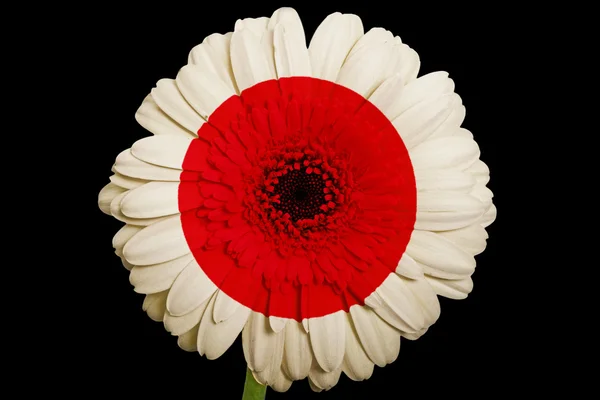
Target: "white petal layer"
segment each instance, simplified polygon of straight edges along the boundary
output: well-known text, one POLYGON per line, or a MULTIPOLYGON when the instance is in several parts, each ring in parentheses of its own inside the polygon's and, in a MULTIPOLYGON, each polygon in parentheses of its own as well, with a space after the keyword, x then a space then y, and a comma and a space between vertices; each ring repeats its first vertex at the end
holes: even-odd
POLYGON ((160 166, 144 162, 133 156, 130 149, 126 149, 117 156, 114 167, 117 172, 128 177, 154 181, 179 181, 181 171, 176 169, 160 167, 160 166))
POLYGON ((175 259, 184 255, 190 252, 181 225, 180 215, 176 215, 156 223, 145 228, 134 236, 124 247, 124 257, 131 263, 135 265, 147 265, 156 264, 175 259))
POLYGON ((429 284, 438 295, 452 299, 457 299, 457 300, 466 298, 473 288, 473 280, 469 277, 459 280, 449 280, 432 277, 426 277, 429 284))
POLYGON ((161 109, 175 121, 192 133, 196 133, 205 122, 192 108, 186 101, 177 86, 175 80, 171 79, 162 79, 157 82, 156 87, 152 89, 151 93, 154 100, 161 109))
POLYGON ((462 171, 474 164, 480 156, 480 152, 479 147, 475 141, 467 139, 463 137, 454 137, 450 136, 429 140, 410 150, 410 157, 415 170, 435 169, 439 170, 452 169, 462 171))
POLYGON ((318 363, 325 372, 330 372, 338 370, 343 360, 345 345, 345 312, 340 311, 321 317, 308 319, 310 341, 315 358, 318 363))
POLYGON ((335 82, 344 61, 354 45, 364 33, 362 22, 358 16, 351 14, 343 14, 336 12, 326 17, 316 30, 311 40, 308 50, 312 67, 312 72, 314 77, 335 82))
POLYGON ((418 192, 417 213, 415 225, 415 229, 421 230, 438 231, 444 231, 463 228, 479 220, 485 212, 484 204, 476 198, 466 193, 444 191, 432 192, 418 192))
MULTIPOLYGON (((168 311, 165 313, 164 324, 167 331, 171 332, 172 335, 182 335, 200 323, 203 316, 213 295, 208 299, 203 302, 193 310, 188 313, 181 316, 173 316, 168 311)), ((194 348, 196 349, 197 342, 194 336, 194 348)))
POLYGON ((474 257, 461 249, 455 245, 449 240, 442 236, 432 232, 414 230, 407 248, 406 252, 416 261, 423 265, 425 274, 431 275, 439 278, 458 279, 469 276, 473 273, 476 265, 474 257))
POLYGON ((178 195, 179 189, 179 182, 150 182, 142 186, 128 192, 120 202, 121 212, 126 216, 132 218, 153 218, 171 215, 179 213, 178 195))
POLYGON ((295 321, 291 320, 286 324, 285 331, 285 339, 283 363, 283 369, 288 376, 293 380, 297 380, 304 379, 308 374, 313 361, 313 357, 308 334, 304 330, 301 324, 295 321))
POLYGON ((141 139, 134 143, 131 149, 131 154, 138 159, 147 163, 169 168, 181 170, 183 161, 193 138, 191 137, 171 136, 164 135, 160 136, 152 136, 141 139))
POLYGON ((216 324, 218 324, 228 319, 238 311, 240 304, 225 293, 219 290, 216 295, 213 310, 213 319, 216 324))
POLYGON ((250 309, 238 303, 238 306, 228 319, 220 323, 216 323, 213 317, 215 303, 218 296, 214 296, 210 301, 200 323, 197 345, 200 355, 205 355, 210 360, 220 357, 233 343, 245 325, 251 311, 250 309))
POLYGON ((146 295, 142 305, 143 312, 144 310, 152 320, 158 322, 162 321, 166 310, 166 302, 168 291, 162 292, 146 295))
POLYGON ((148 95, 144 100, 135 115, 135 118, 138 123, 147 130, 156 135, 161 135, 176 136, 186 138, 191 138, 195 137, 195 131, 192 132, 186 129, 162 111, 153 98, 152 95, 148 95))
POLYGON ((187 63, 199 66, 202 70, 209 71, 230 87, 234 92, 239 93, 231 66, 230 51, 230 44, 232 33, 230 32, 226 34, 212 34, 205 38, 203 42, 192 49, 189 54, 187 63))
POLYGON ((346 347, 342 369, 345 374, 351 379, 355 381, 360 381, 371 378, 374 368, 374 364, 369 358, 365 352, 361 344, 353 325, 350 315, 346 313, 346 340, 345 338, 346 347))
POLYGON ((135 266, 131 271, 129 278, 130 283, 134 286, 136 292, 146 294, 155 293, 170 289, 177 276, 193 259, 193 255, 189 254, 182 257, 172 260, 163 263, 145 266, 135 266))
MULTIPOLYGON (((198 265, 194 258, 181 272, 174 281, 167 300, 167 308, 170 314, 174 316, 182 316, 192 311, 216 292, 217 288, 198 265)), ((211 306, 211 319, 213 309, 211 306)))

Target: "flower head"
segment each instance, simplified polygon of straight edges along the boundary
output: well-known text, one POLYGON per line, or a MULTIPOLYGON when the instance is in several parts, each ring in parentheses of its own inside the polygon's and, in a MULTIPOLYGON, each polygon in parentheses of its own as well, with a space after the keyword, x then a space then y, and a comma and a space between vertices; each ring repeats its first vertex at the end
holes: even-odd
POLYGON ((223 354, 241 332, 246 361, 258 381, 285 392, 293 381, 308 377, 313 390, 329 389, 336 384, 342 371, 355 381, 370 378, 374 365, 383 366, 397 359, 401 338, 417 339, 437 320, 440 310, 437 295, 459 299, 471 292, 474 256, 486 248, 486 227, 496 218, 491 192, 486 187, 490 175, 470 132, 460 127, 466 111, 447 73, 437 72, 417 78, 419 63, 417 53, 388 31, 376 27, 366 33, 358 16, 334 13, 322 22, 307 48, 301 21, 294 10, 282 7, 269 18, 238 20, 233 33, 211 35, 191 51, 188 62, 173 79, 162 79, 143 102, 135 117, 151 134, 117 156, 110 182, 99 194, 100 209, 126 224, 113 238, 114 247, 128 269, 136 291, 147 295, 143 306, 153 319, 162 320, 182 348, 215 358, 223 354))

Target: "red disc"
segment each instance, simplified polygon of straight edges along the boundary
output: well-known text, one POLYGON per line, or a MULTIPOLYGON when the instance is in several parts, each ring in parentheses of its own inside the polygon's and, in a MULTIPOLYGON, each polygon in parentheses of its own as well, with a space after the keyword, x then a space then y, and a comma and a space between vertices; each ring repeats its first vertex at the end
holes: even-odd
POLYGON ((407 149, 391 122, 372 104, 359 94, 332 82, 306 77, 293 77, 262 82, 225 101, 199 130, 185 156, 179 189, 179 206, 184 234, 195 259, 210 279, 230 297, 255 311, 265 315, 301 320, 325 315, 360 304, 395 270, 411 236, 416 216, 416 187, 414 174, 407 149))

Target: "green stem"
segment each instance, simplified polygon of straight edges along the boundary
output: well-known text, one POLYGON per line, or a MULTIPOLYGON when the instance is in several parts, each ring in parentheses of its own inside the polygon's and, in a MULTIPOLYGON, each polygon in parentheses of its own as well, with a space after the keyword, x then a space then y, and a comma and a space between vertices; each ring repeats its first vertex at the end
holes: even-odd
POLYGON ((255 380, 252 373, 249 368, 247 368, 243 394, 242 400, 263 400, 265 399, 267 387, 262 385, 255 380))

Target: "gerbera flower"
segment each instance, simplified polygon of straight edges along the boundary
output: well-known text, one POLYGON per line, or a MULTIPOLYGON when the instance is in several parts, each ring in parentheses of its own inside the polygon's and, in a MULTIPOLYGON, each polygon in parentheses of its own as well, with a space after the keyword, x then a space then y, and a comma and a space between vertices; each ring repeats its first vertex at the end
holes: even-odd
POLYGON ((490 175, 471 133, 460 126, 466 111, 447 72, 435 72, 417 78, 420 62, 416 52, 388 31, 377 27, 364 33, 361 21, 356 15, 333 13, 320 24, 307 48, 301 19, 293 9, 281 8, 268 18, 238 20, 233 33, 211 35, 189 53, 189 60, 174 79, 161 79, 136 112, 136 120, 155 136, 143 138, 117 156, 110 182, 99 194, 100 209, 126 224, 113 238, 113 246, 127 268, 135 291, 146 295, 143 308, 177 337, 179 346, 214 359, 222 355, 241 332, 247 366, 258 382, 285 392, 294 380, 307 378, 314 391, 333 388, 342 372, 356 381, 370 378, 375 365, 382 367, 398 358, 401 337, 412 341, 424 334, 440 315, 439 295, 455 299, 465 298, 471 290, 476 255, 485 250, 487 235, 485 229, 497 216, 487 184, 490 175))

